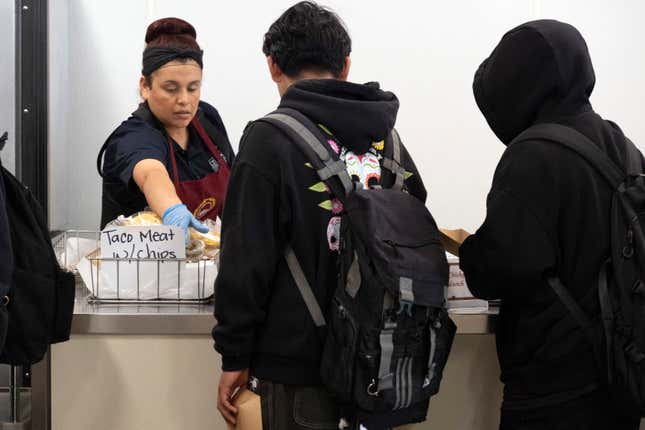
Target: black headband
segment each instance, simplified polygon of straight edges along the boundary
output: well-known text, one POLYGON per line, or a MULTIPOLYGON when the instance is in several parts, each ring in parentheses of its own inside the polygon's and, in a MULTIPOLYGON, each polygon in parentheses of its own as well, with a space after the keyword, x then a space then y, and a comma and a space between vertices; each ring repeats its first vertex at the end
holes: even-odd
POLYGON ((186 58, 195 60, 202 69, 203 67, 203 51, 191 49, 168 48, 160 47, 154 47, 150 48, 146 48, 143 53, 143 62, 142 75, 147 76, 167 63, 176 59, 186 58))

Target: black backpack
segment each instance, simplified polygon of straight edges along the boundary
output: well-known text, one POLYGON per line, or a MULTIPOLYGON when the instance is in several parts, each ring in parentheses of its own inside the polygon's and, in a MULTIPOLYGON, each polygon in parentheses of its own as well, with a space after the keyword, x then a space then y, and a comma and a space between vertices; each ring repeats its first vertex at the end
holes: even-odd
POLYGON ((626 138, 626 165, 622 168, 618 166, 588 138, 574 129, 556 124, 540 124, 532 127, 517 137, 512 144, 527 140, 541 140, 562 145, 577 153, 598 171, 614 192, 610 210, 611 254, 603 265, 598 270, 598 293, 601 315, 591 317, 587 316, 559 279, 553 274, 547 276, 547 281, 581 327, 593 347, 594 355, 603 375, 600 383, 607 386, 617 407, 630 416, 645 416, 645 235, 645 179, 642 168, 642 155, 633 143, 626 138))
POLYGON ((56 258, 45 221, 42 208, 30 191, 24 186, 5 168, 1 166, 1 176, 6 194, 6 206, 15 265, 13 284, 8 294, 8 330, 5 344, 0 355, 0 362, 15 365, 24 365, 36 363, 42 359, 50 344, 69 340, 75 295, 75 282, 74 275, 61 269, 56 258))
POLYGON ((332 192, 345 205, 341 217, 339 268, 339 280, 329 308, 323 313, 292 249, 288 247, 285 254, 289 268, 316 325, 326 328, 320 373, 325 385, 340 404, 345 416, 371 429, 387 428, 425 420, 430 396, 437 393, 456 329, 446 310, 444 289, 448 283, 448 266, 435 221, 423 203, 403 190, 405 169, 400 165, 401 143, 395 130, 387 139, 385 150, 391 153, 383 159, 383 166, 397 176, 392 189, 362 189, 351 180, 345 165, 329 147, 321 129, 299 112, 289 109, 280 109, 261 119, 282 129, 300 149, 332 192))
MULTIPOLYGON (((5 200, 5 192, 3 182, 0 180, 0 260, 2 263, 0 267, 0 352, 4 345, 6 336, 8 319, 7 311, 5 306, 7 302, 9 290, 13 282, 13 274, 14 270, 13 253, 11 247, 10 232, 5 200)), ((4 147, 9 134, 6 131, 0 138, 0 152, 4 147)), ((0 159, 0 167, 3 166, 0 159)))

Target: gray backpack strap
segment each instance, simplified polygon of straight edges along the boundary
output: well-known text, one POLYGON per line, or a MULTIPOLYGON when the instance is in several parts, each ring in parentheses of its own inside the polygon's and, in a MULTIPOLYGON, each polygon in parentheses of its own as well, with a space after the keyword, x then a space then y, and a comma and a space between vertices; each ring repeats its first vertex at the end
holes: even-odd
POLYGON ((318 175, 322 181, 326 181, 335 175, 340 179, 346 195, 354 189, 353 181, 346 170, 346 166, 341 160, 333 160, 328 151, 321 142, 302 122, 290 115, 279 113, 272 113, 265 116, 263 120, 276 121, 286 126, 311 148, 323 163, 325 167, 317 170, 318 175))
POLYGON ((292 276, 298 288, 310 314, 316 326, 321 327, 327 325, 321 309, 316 299, 312 289, 306 278, 301 266, 293 250, 290 246, 287 246, 285 253, 286 260, 292 276))
MULTIPOLYGON (((316 173, 322 181, 326 182, 334 194, 342 200, 348 194, 354 190, 354 184, 346 169, 346 165, 341 161, 333 158, 323 142, 323 137, 316 136, 312 130, 319 130, 317 126, 308 118, 296 111, 289 109, 282 109, 264 116, 261 120, 272 124, 283 130, 302 151, 316 169, 316 173), (338 178, 340 182, 330 181, 334 176, 338 178)), ((326 323, 323 313, 311 287, 291 246, 287 246, 285 253, 285 258, 293 279, 314 322, 317 327, 324 327, 326 323)))
POLYGON ((391 370, 391 366, 394 346, 393 343, 393 333, 397 323, 386 322, 386 325, 379 335, 379 343, 381 351, 377 387, 377 391, 376 393, 394 388, 394 375, 391 370))
POLYGON ((383 157, 383 167, 392 172, 395 176, 395 182, 391 189, 402 191, 405 178, 405 169, 401 165, 401 142, 398 133, 394 128, 389 136, 392 142, 392 159, 383 157))
POLYGON ((586 136, 573 128, 553 123, 542 123, 530 127, 519 135, 508 145, 509 147, 523 141, 538 140, 561 145, 566 147, 577 153, 595 168, 598 172, 611 186, 615 191, 625 181, 625 173, 599 148, 586 136))

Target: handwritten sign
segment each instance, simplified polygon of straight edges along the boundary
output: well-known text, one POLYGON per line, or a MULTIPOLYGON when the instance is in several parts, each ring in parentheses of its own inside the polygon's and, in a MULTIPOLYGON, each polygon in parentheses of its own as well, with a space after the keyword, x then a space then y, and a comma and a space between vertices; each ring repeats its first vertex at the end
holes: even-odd
POLYGON ((101 232, 101 258, 132 259, 178 259, 185 258, 185 246, 183 230, 179 227, 159 225, 153 226, 134 226, 107 228, 101 232))

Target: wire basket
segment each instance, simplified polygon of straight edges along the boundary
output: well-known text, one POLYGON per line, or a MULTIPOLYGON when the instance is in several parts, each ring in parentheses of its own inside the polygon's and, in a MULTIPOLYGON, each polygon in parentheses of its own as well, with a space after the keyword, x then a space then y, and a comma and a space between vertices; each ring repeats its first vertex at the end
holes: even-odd
POLYGON ((100 231, 69 230, 54 238, 53 245, 60 264, 66 269, 74 271, 91 292, 87 302, 105 304, 203 304, 212 301, 214 282, 217 272, 217 255, 212 258, 188 259, 156 259, 152 258, 132 259, 106 258, 100 257, 100 231))
POLYGON ((56 236, 52 239, 52 244, 57 258, 62 268, 78 274, 76 267, 79 261, 89 253, 100 248, 100 231, 82 230, 68 230, 56 236))

